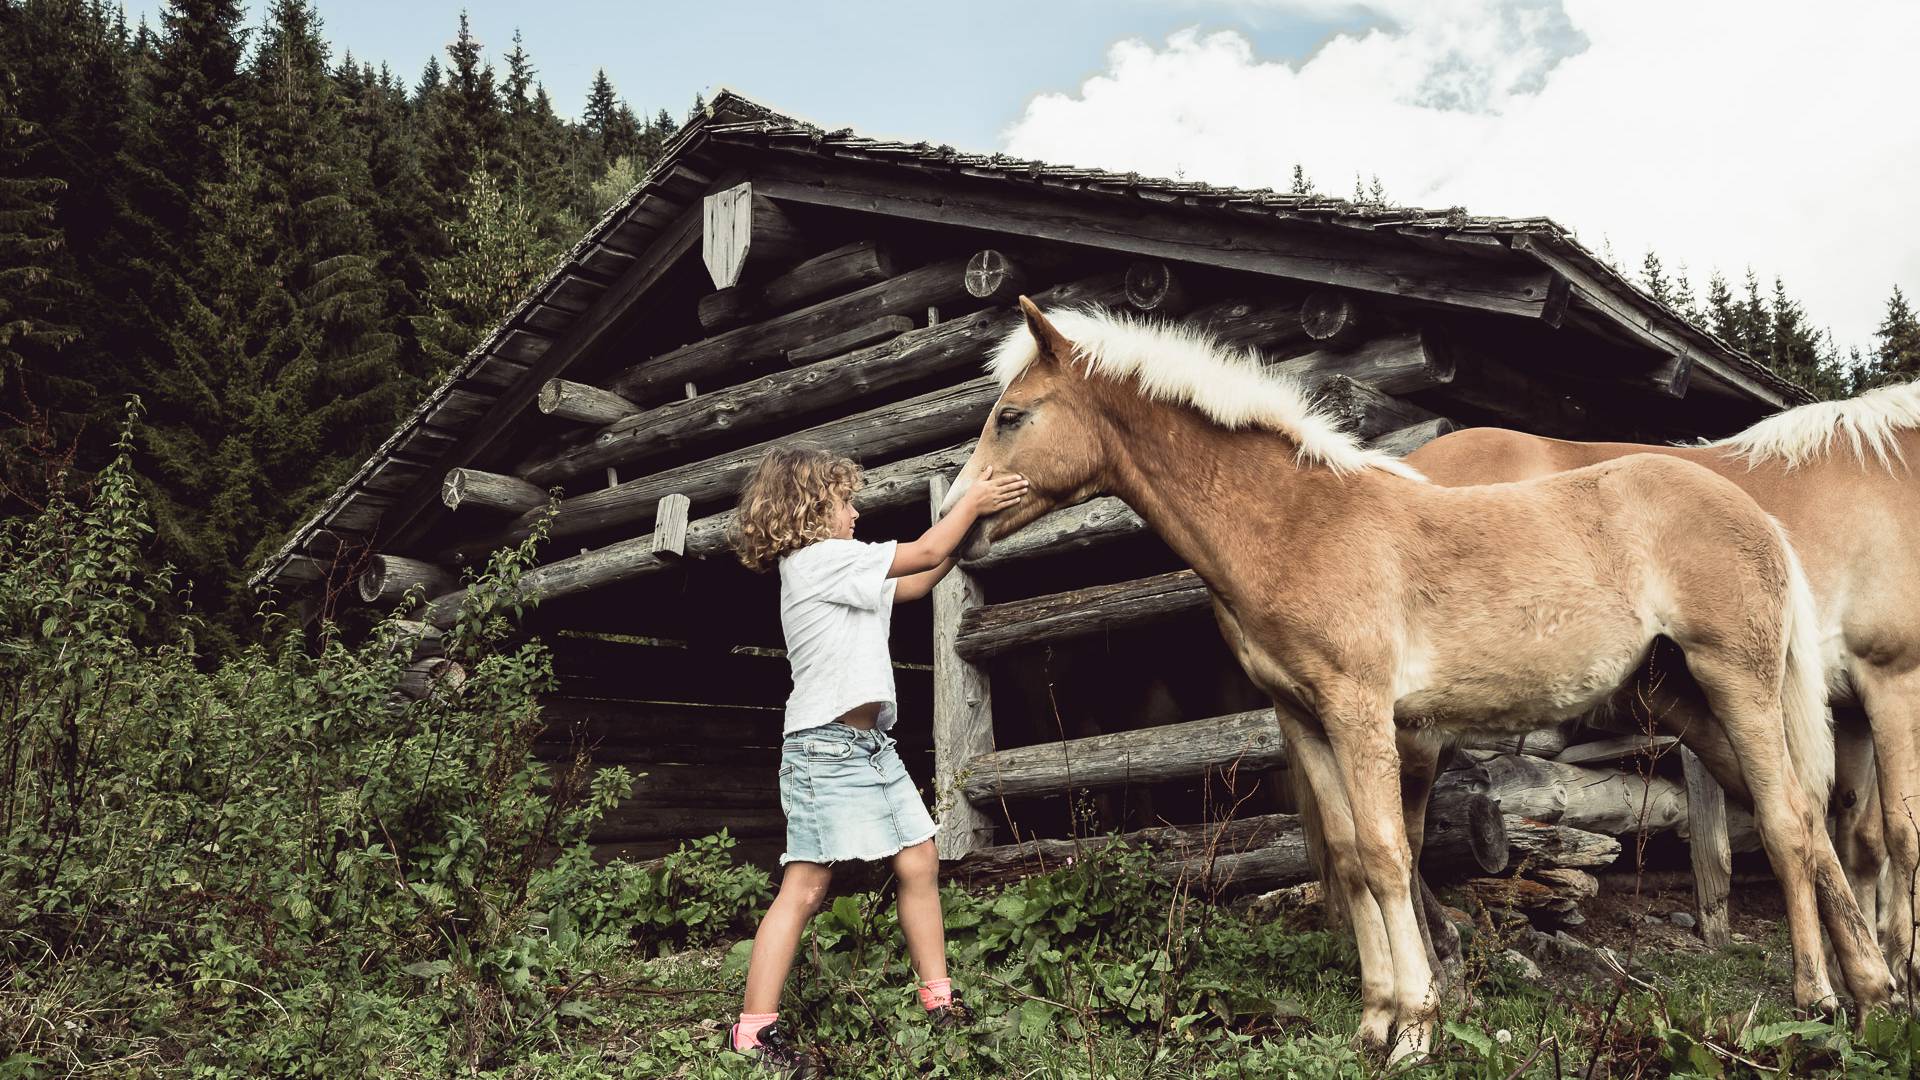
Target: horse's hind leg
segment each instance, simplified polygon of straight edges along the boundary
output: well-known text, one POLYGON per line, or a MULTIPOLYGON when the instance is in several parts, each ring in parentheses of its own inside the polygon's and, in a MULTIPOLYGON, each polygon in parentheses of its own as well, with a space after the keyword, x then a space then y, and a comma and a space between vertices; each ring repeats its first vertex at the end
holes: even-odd
POLYGON ((1920 911, 1920 669, 1899 672, 1862 664, 1852 673, 1871 722, 1890 882, 1887 908, 1882 921, 1886 931, 1883 945, 1896 979, 1911 995, 1920 984, 1920 956, 1916 950, 1916 911, 1920 911))
POLYGON ((1833 818, 1835 844, 1851 888, 1870 929, 1879 927, 1878 886, 1888 854, 1876 773, 1874 747, 1866 715, 1858 709, 1837 708, 1833 711, 1835 744, 1835 782, 1829 805, 1833 818))
POLYGON ((1780 693, 1741 665, 1744 653, 1702 649, 1688 653, 1688 662, 1741 761, 1764 846, 1783 890, 1794 956, 1794 989, 1796 1004, 1808 1010, 1829 1010, 1838 1002, 1825 969, 1821 929, 1824 924, 1850 989, 1863 1009, 1886 1002, 1890 990, 1883 961, 1849 888, 1821 814, 1802 787, 1788 752, 1780 693))

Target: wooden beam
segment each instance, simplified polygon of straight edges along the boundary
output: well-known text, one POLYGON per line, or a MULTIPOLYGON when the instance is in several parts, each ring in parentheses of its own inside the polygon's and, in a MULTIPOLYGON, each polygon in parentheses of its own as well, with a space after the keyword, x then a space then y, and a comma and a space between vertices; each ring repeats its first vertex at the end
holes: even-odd
MULTIPOLYGON (((652 550, 651 533, 618 541, 583 554, 556 560, 525 571, 518 584, 518 596, 529 601, 571 596, 672 569, 679 563, 652 550)), ((863 487, 854 494, 854 505, 863 512, 903 507, 924 497, 928 475, 961 469, 972 453, 972 441, 868 470, 863 487)), ((686 557, 723 557, 729 552, 728 535, 734 513, 728 511, 689 522, 684 546, 686 557)), ((467 589, 450 576, 446 589, 428 592, 433 598, 419 617, 441 628, 452 626, 467 589)))
POLYGON ((1176 318, 1186 313, 1192 303, 1176 269, 1159 259, 1134 260, 1127 268, 1125 282, 1127 300, 1130 307, 1139 312, 1170 318, 1176 318))
POLYGON ((1268 220, 1233 211, 1184 210, 1174 214, 1161 202, 1118 196, 1107 199, 996 180, 973 183, 951 174, 927 175, 845 161, 827 162, 799 150, 772 155, 755 187, 783 201, 993 231, 1168 260, 1189 262, 1529 318, 1557 318, 1566 294, 1566 279, 1527 260, 1506 261, 1433 252, 1392 237, 1366 235, 1323 224, 1268 220))
POLYGON ((984 753, 968 761, 961 773, 962 791, 971 802, 990 803, 995 799, 1064 792, 1071 788, 1094 788, 1200 777, 1213 770, 1236 768, 1246 773, 1287 765, 1286 745, 1271 707, 1223 716, 984 753))
POLYGON ((965 288, 970 296, 993 305, 1010 304, 1029 287, 1030 279, 1024 267, 998 249, 982 249, 969 258, 964 275, 965 288))
MULTIPOLYGON (((1200 825, 1154 827, 1122 834, 1124 842, 1153 851, 1156 870, 1198 886, 1239 890, 1294 884, 1315 879, 1315 872, 1297 816, 1288 814, 1271 814, 1200 825)), ((1086 858, 1111 841, 1104 836, 1081 840, 1038 840, 978 850, 945 872, 948 876, 974 886, 1004 884, 1029 875, 1066 865, 1071 858, 1086 858)))
POLYGON ((954 649, 962 657, 976 664, 1013 648, 1068 639, 1139 625, 1206 606, 1209 591, 1191 569, 1106 585, 1097 586, 975 608, 963 618, 954 649))
POLYGON ((1590 764, 1598 762, 1616 763, 1626 758, 1644 755, 1650 757, 1656 756, 1665 749, 1675 746, 1679 740, 1671 736, 1652 736, 1637 734, 1570 745, 1554 757, 1554 761, 1563 764, 1590 764))
POLYGON ((538 399, 538 409, 544 414, 584 423, 607 424, 640 411, 640 407, 618 395, 587 384, 557 378, 548 380, 541 388, 538 399))
POLYGON ((1369 440, 1407 426, 1435 421, 1438 417, 1427 410, 1344 375, 1330 375, 1315 381, 1317 396, 1316 411, 1329 416, 1341 427, 1363 439, 1369 440))
POLYGON ((705 196, 703 204, 702 256, 716 288, 738 286, 751 264, 757 270, 797 256, 803 242, 798 231, 771 200, 754 191, 752 183, 743 183, 705 196))
POLYGON ((412 587, 420 585, 428 597, 438 596, 456 587, 460 579, 453 571, 426 561, 394 555, 375 554, 359 579, 358 590, 362 602, 373 603, 399 600, 412 587))
MULTIPOLYGON (((695 398, 662 405, 609 425, 590 443, 565 448, 523 466, 520 473, 535 484, 548 485, 609 465, 631 466, 663 454, 748 433, 865 398, 895 386, 976 368, 993 344, 1021 324, 1017 312, 989 310, 938 323, 841 357, 770 375, 695 398)), ((1111 307, 1122 301, 1120 276, 1115 272, 1044 290, 1035 300, 1044 304, 1095 304, 1111 307)))
POLYGON ((1731 848, 1729 840, 1725 792, 1697 756, 1689 749, 1681 746, 1680 753, 1686 785, 1690 853, 1696 888, 1698 927, 1703 940, 1709 947, 1719 948, 1731 943, 1728 903, 1731 883, 1731 848))
POLYGON ((1291 297, 1273 297, 1261 299, 1241 298, 1224 300, 1191 311, 1185 318, 1186 323, 1208 334, 1221 345, 1256 349, 1271 363, 1274 357, 1290 356, 1305 339, 1299 323, 1299 300, 1291 297))
MULTIPOLYGON (((534 400, 546 381, 563 373, 578 358, 595 350, 623 321, 639 300, 691 251, 700 238, 701 210, 690 207, 659 234, 589 312, 582 317, 533 364, 525 379, 501 395, 483 421, 469 428, 451 448, 436 457, 436 463, 448 469, 472 464, 502 436, 534 400)), ((419 541, 435 518, 426 512, 438 504, 438 488, 444 473, 427 470, 386 513, 380 526, 385 539, 376 545, 403 551, 419 541)))
MULTIPOLYGON (((986 674, 954 653, 953 644, 962 617, 984 601, 978 584, 966 571, 954 568, 935 587, 932 594, 933 705, 931 723, 934 747, 936 800, 952 802, 939 817, 935 846, 941 859, 958 859, 990 844, 995 833, 992 819, 972 804, 977 801, 957 793, 957 778, 967 764, 993 752, 994 743, 991 694, 986 674)), ((937 472, 928 479, 930 518, 937 523, 947 492, 947 477, 937 472)))
MULTIPOLYGON (((1056 511, 1040 518, 1013 535, 995 542, 985 557, 965 563, 970 568, 984 570, 1031 558, 1095 547, 1145 530, 1145 523, 1119 499, 1107 496, 1056 511)), ((1368 447, 1404 455, 1453 428, 1452 421, 1437 419, 1398 429, 1368 441, 1368 447)))
POLYGON ((1330 377, 1339 376, 1362 383, 1387 394, 1407 394, 1447 385, 1456 378, 1454 352, 1434 332, 1416 330, 1383 335, 1346 349, 1317 349, 1273 365, 1273 372, 1317 386, 1330 377))
POLYGON ((715 388, 734 382, 760 362, 777 360, 789 350, 890 314, 918 314, 928 306, 960 301, 967 296, 963 280, 965 259, 952 259, 927 265, 875 284, 754 324, 718 334, 632 365, 606 381, 606 388, 634 401, 647 402, 676 397, 686 380, 698 381, 703 388, 715 388))
POLYGON ((871 241, 855 241, 804 261, 759 286, 743 285, 722 289, 701 298, 696 307, 701 326, 714 331, 727 329, 766 314, 781 313, 813 301, 886 280, 896 275, 895 265, 888 249, 871 241))
MULTIPOLYGON (((556 539, 643 520, 652 515, 659 499, 668 493, 681 492, 698 505, 733 497, 739 484, 770 448, 795 439, 809 441, 836 453, 878 457, 938 444, 978 431, 1001 388, 995 378, 983 377, 816 426, 805 431, 562 500, 549 535, 556 539)), ((544 507, 516 518, 505 527, 448 549, 449 558, 481 560, 499 547, 521 541, 546 512, 544 507)))
POLYGON ((1495 418, 1507 425, 1555 437, 1582 438, 1593 432, 1587 406, 1578 395, 1541 374, 1485 356, 1468 355, 1461 358, 1455 379, 1433 391, 1436 397, 1495 418))
POLYGON ((1337 289, 1316 289, 1307 295, 1301 306, 1300 321, 1303 330, 1309 338, 1331 349, 1352 344, 1360 340, 1362 328, 1367 321, 1362 301, 1352 293, 1337 289))
POLYGON ((467 507, 519 513, 546 506, 548 494, 538 486, 518 477, 469 468, 456 468, 446 472, 441 491, 442 501, 450 511, 467 507))
POLYGON ((1719 380, 1777 410, 1801 404, 1802 400, 1783 393, 1762 378, 1739 368, 1716 349, 1701 333, 1651 309, 1651 302, 1623 295, 1621 289, 1605 282, 1544 241, 1523 234, 1511 238, 1512 249, 1526 253, 1570 283, 1572 297, 1598 313, 1640 345, 1665 355, 1684 355, 1719 380))
POLYGON ((790 365, 797 366, 813 363, 846 354, 860 348, 889 340, 916 328, 913 319, 903 315, 887 315, 860 326, 786 350, 785 358, 790 365))

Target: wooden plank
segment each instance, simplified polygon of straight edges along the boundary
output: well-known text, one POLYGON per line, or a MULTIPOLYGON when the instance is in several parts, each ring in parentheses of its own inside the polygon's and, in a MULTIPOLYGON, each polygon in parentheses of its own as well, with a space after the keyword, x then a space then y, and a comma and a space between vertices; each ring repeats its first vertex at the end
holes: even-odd
POLYGON ((1286 745, 1272 708, 984 753, 969 760, 962 771, 962 792, 974 803, 988 803, 998 798, 1057 793, 1076 788, 1093 788, 1191 778, 1235 768, 1246 774, 1287 765, 1286 745))
POLYGON ((684 383, 692 379, 704 387, 719 387, 735 381, 757 363, 779 359, 788 350, 886 315, 920 312, 924 307, 960 301, 966 295, 963 282, 965 259, 953 259, 921 267, 879 283, 759 323, 718 334, 635 364, 604 381, 605 388, 635 401, 657 401, 677 396, 684 383))
POLYGON ((752 183, 744 183, 704 196, 702 256, 716 288, 736 287, 750 268, 763 277, 765 268, 791 258, 801 250, 802 236, 775 203, 754 190, 752 183))
MULTIPOLYGON (((681 492, 700 505, 732 497, 745 476, 772 447, 794 439, 808 440, 836 453, 875 457, 912 450, 960 437, 979 429, 1000 391, 997 381, 987 376, 813 427, 799 434, 754 445, 717 457, 564 499, 552 524, 550 536, 555 539, 650 518, 660 497, 673 492, 681 492)), ((518 517, 503 528, 450 549, 447 556, 480 561, 499 547, 521 541, 545 512, 544 507, 518 517)))
MULTIPOLYGON (((665 404, 609 424, 590 442, 553 451, 523 465, 518 472, 536 484, 548 485, 610 465, 630 466, 698 445, 740 437, 754 431, 870 397, 895 386, 976 368, 993 344, 1021 324, 1017 312, 983 311, 906 333, 888 342, 860 350, 843 357, 773 374, 698 397, 665 404)), ((1120 297, 1119 275, 1110 273, 1045 290, 1035 300, 1049 304, 1118 304, 1120 297)))
POLYGON ((1535 263, 1439 254, 1387 237, 1346 233, 1323 226, 1258 218, 1234 212, 1170 214, 1152 202, 1135 198, 1091 199, 1085 195, 995 181, 970 184, 947 175, 925 175, 843 161, 822 162, 803 150, 769 163, 755 186, 778 200, 993 231, 1144 256, 1202 264, 1530 318, 1557 317, 1556 294, 1564 309, 1565 278, 1535 263))
POLYGON ((1462 356, 1454 379, 1434 390, 1435 396, 1494 417, 1513 426, 1555 437, 1581 438, 1593 432, 1586 403, 1569 388, 1554 382, 1543 374, 1481 355, 1462 356))
POLYGON ((892 339, 916 328, 913 319, 903 315, 888 315, 859 326, 786 350, 786 360, 790 365, 799 366, 842 355, 857 349, 892 339))
MULTIPOLYGON (((678 565, 652 550, 651 533, 622 540, 583 554, 560 559, 527 570, 518 583, 519 595, 528 600, 576 596, 595 589, 665 571, 678 565)), ((953 472, 963 467, 973 450, 971 441, 876 468, 866 473, 866 482, 854 497, 855 506, 863 512, 906 506, 925 497, 927 477, 937 472, 953 472)), ((728 535, 734 513, 728 511, 689 522, 685 544, 687 557, 722 557, 728 552, 728 535)), ((446 588, 430 593, 433 599, 419 617, 444 628, 453 624, 466 590, 449 583, 446 588)))
POLYGON ((1679 749, 1686 783, 1690 855, 1696 887, 1698 927, 1703 940, 1709 947, 1720 948, 1731 942, 1728 904, 1731 884, 1731 849, 1728 832, 1727 809, 1724 791, 1696 755, 1684 746, 1679 749))
POLYGON ((974 664, 1017 647, 1086 636, 1154 621, 1206 606, 1209 596, 1204 584, 1191 569, 1123 582, 1039 596, 1032 599, 980 606, 963 616, 954 651, 974 664))
POLYGON ((1336 374, 1316 380, 1316 411, 1331 418, 1342 428, 1366 441, 1408 426, 1436 421, 1439 417, 1425 409, 1344 375, 1336 374))
MULTIPOLYGON (((956 793, 959 774, 971 763, 993 752, 994 740, 991 694, 986 674, 954 653, 954 643, 963 615, 982 604, 984 598, 977 582, 966 572, 955 567, 935 587, 932 594, 933 705, 931 719, 935 761, 935 793, 940 802, 952 801, 940 813, 935 841, 941 859, 958 859, 991 843, 994 833, 993 819, 974 806, 974 797, 956 793)), ((937 523, 947 492, 947 477, 937 472, 928 478, 928 495, 932 521, 937 523)))
POLYGON ((1222 346, 1254 348, 1268 361, 1291 354, 1306 339, 1299 323, 1299 300, 1293 297, 1228 299, 1196 309, 1186 316, 1185 322, 1207 333, 1222 346))
POLYGON ((660 499, 656 514, 656 523, 652 534, 651 551, 656 555, 669 553, 676 556, 684 556, 688 522, 689 498, 676 492, 660 499))
MULTIPOLYGON (((463 432, 459 439, 435 458, 441 468, 462 467, 473 463, 511 428, 537 397, 540 385, 562 373, 574 360, 594 350, 624 319, 633 306, 695 246, 699 237, 699 210, 688 210, 652 241, 627 273, 610 287, 598 306, 576 320, 565 336, 539 356, 524 382, 502 394, 486 417, 463 432)), ((385 515, 382 546, 402 551, 417 543, 437 516, 431 512, 438 504, 438 487, 443 473, 428 472, 385 515)))

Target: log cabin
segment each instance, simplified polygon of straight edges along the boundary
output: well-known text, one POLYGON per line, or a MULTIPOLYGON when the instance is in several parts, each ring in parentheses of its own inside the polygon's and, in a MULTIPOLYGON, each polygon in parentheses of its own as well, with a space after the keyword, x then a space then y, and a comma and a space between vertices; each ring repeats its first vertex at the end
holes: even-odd
MULTIPOLYGON (((1727 434, 1807 394, 1654 299, 1549 219, 1480 216, 1059 166, 823 130, 724 91, 673 138, 651 169, 250 579, 311 621, 383 615, 410 586, 426 589, 409 692, 458 674, 434 646, 461 599, 460 572, 528 534, 553 487, 564 491, 549 539, 521 587, 533 601, 524 629, 553 649, 559 688, 545 697, 541 754, 559 762, 583 739, 596 761, 643 774, 592 838, 600 857, 648 858, 724 826, 744 857, 769 866, 783 845, 775 772, 787 678, 773 577, 748 574, 725 547, 736 486, 766 446, 802 437, 862 461, 861 536, 910 538, 926 526, 997 392, 981 365, 990 344, 1018 324, 1013 299, 1099 305, 1198 324, 1307 383, 1361 437, 1403 453, 1456 426, 1493 423, 1556 436, 1661 441, 1727 434)), ((1053 514, 893 619, 902 754, 940 820, 939 850, 974 881, 1020 873, 1070 852, 1076 835, 1123 831, 1211 881, 1252 885, 1303 880, 1307 861, 1282 774, 1287 756, 1271 715, 1219 642, 1199 582, 1117 500, 1101 499, 1053 514)), ((1545 869, 1543 907, 1568 915, 1589 871, 1618 857, 1634 761, 1672 749, 1626 730, 1596 744, 1549 730, 1503 745, 1470 746, 1434 801, 1429 866, 1486 875, 1522 860, 1545 869)), ((1673 757, 1654 776, 1652 827, 1684 832, 1697 775, 1673 757)), ((1717 843, 1695 842, 1710 871, 1752 823, 1719 808, 1717 843)))

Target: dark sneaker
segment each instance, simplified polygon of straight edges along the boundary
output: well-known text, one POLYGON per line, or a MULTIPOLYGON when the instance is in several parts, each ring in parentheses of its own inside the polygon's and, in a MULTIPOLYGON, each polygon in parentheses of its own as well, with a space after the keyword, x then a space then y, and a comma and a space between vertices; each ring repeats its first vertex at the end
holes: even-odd
MULTIPOLYGON (((754 1058, 758 1068, 787 1080, 815 1080, 822 1075, 820 1065, 812 1054, 796 1046, 776 1021, 760 1030, 757 1037, 759 1045, 744 1051, 733 1051, 754 1058)), ((733 1050, 735 1024, 728 1029, 727 1048, 733 1050)))
POLYGON ((928 1011, 928 1016, 933 1028, 940 1030, 948 1030, 971 1025, 975 1019, 975 1014, 964 1002, 959 991, 952 991, 949 1004, 938 1006, 928 1011))

